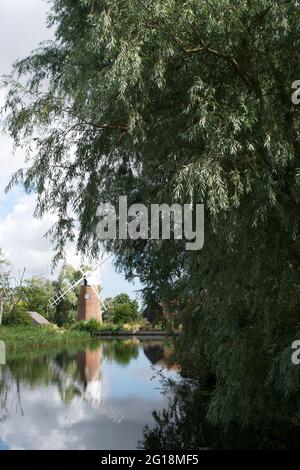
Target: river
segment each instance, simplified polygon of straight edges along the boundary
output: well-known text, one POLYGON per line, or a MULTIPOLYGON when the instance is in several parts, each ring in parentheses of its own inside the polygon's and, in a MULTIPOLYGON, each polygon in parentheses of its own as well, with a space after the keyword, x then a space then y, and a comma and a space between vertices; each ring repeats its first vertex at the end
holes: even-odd
POLYGON ((143 437, 143 432, 146 426, 150 427, 155 423, 152 414, 154 410, 158 411, 167 406, 168 400, 163 392, 162 377, 176 379, 178 372, 176 367, 172 366, 168 358, 170 349, 162 340, 113 339, 96 342, 84 349, 73 346, 63 350, 42 352, 8 357, 6 365, 0 366, 0 449, 110 449, 136 449, 143 437))

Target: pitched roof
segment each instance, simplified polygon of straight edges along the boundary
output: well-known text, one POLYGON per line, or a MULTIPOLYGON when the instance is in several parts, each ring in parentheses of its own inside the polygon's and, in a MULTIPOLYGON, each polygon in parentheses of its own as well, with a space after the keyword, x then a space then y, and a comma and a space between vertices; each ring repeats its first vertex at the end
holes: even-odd
POLYGON ((32 319, 34 323, 40 324, 41 325, 45 325, 50 324, 48 320, 38 313, 36 312, 28 312, 32 319))

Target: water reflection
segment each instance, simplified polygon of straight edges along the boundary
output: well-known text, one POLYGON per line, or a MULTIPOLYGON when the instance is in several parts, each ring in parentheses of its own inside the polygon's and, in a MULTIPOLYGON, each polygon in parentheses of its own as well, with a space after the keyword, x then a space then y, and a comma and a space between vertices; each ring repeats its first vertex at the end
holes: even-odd
POLYGON ((165 347, 162 342, 142 342, 136 339, 124 340, 116 340, 100 341, 83 350, 79 350, 75 347, 64 350, 24 356, 8 356, 7 365, 0 368, 0 448, 29 449, 134 449, 142 435, 143 428, 148 424, 153 424, 152 413, 154 409, 160 409, 167 404, 167 399, 161 392, 159 372, 163 369, 168 376, 175 377, 177 372, 168 367, 168 360, 164 358, 165 347))
POLYGON ((295 415, 292 425, 289 421, 289 412, 295 404, 295 400, 276 401, 276 397, 270 397, 267 391, 263 396, 254 397, 251 407, 253 414, 252 419, 243 425, 237 422, 232 422, 225 425, 215 424, 208 420, 207 415, 210 398, 214 390, 212 384, 208 384, 183 378, 179 380, 167 379, 164 385, 168 400, 168 405, 164 410, 157 409, 153 414, 155 426, 147 425, 144 430, 144 437, 139 443, 139 448, 150 450, 170 450, 235 449, 299 449, 300 441, 300 427, 298 415, 295 415), (256 412, 258 406, 264 410, 261 414, 256 412), (280 414, 280 408, 284 408, 285 414, 280 414))
POLYGON ((173 370, 179 373, 180 369, 179 364, 174 364, 172 357, 173 355, 173 349, 170 345, 166 345, 163 341, 144 340, 143 347, 144 353, 153 365, 160 365, 169 370, 173 370))
POLYGON ((84 397, 88 400, 92 399, 97 403, 101 403, 101 393, 102 395, 101 378, 100 369, 102 353, 102 347, 97 348, 99 349, 94 350, 90 350, 80 351, 78 354, 78 365, 80 373, 80 379, 83 386, 83 391, 84 397))

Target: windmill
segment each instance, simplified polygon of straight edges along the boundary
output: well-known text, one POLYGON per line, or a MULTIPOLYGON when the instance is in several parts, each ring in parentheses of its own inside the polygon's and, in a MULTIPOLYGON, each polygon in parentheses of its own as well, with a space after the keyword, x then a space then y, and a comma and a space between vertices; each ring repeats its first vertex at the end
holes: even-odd
POLYGON ((112 256, 110 255, 103 261, 94 268, 85 272, 80 268, 82 275, 80 279, 73 283, 64 290, 58 293, 49 300, 49 306, 53 308, 57 306, 75 287, 81 284, 79 300, 78 313, 77 320, 88 320, 94 318, 101 322, 102 322, 102 310, 106 310, 106 306, 100 296, 99 283, 93 280, 93 274, 112 256))

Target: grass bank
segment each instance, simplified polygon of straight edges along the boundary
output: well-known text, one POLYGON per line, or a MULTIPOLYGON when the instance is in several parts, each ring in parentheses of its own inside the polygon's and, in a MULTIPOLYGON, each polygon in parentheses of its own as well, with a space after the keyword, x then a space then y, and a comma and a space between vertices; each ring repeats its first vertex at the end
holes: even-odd
POLYGON ((51 327, 14 326, 0 326, 0 341, 4 341, 7 351, 21 351, 46 350, 51 347, 62 347, 74 344, 85 344, 91 342, 91 337, 88 332, 78 331, 72 331, 60 329, 56 330, 51 327))

